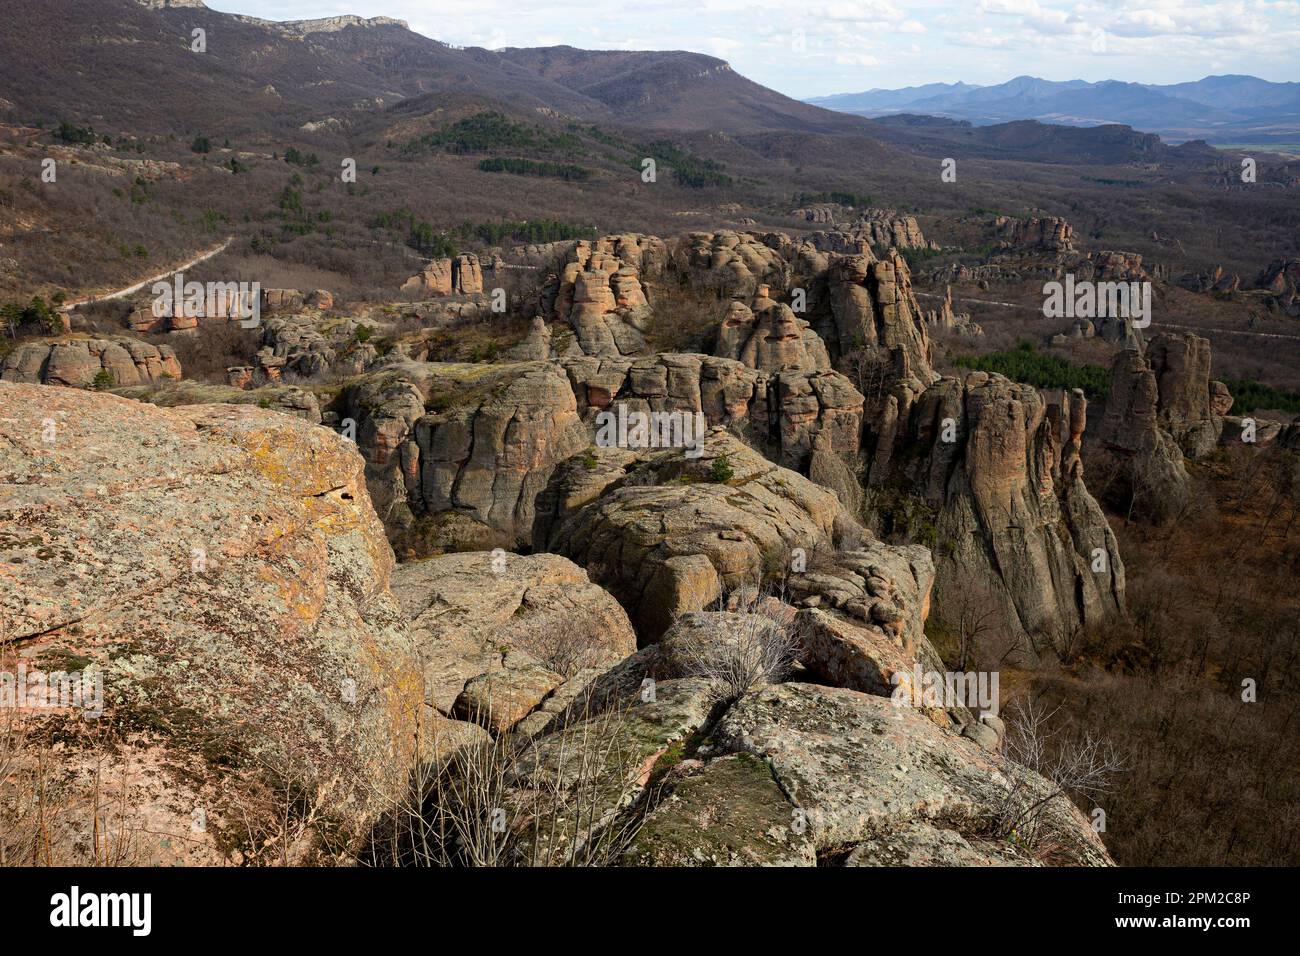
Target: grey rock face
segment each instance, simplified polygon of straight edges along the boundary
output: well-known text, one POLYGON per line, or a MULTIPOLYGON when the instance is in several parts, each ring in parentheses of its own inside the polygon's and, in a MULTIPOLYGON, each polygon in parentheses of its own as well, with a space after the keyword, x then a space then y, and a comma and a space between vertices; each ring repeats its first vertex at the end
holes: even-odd
MULTIPOLYGON (((761 688, 745 696, 722 717, 713 732, 710 753, 748 753, 765 759, 786 798, 802 812, 814 844, 820 850, 854 844, 919 824, 951 831, 979 832, 1000 806, 1012 768, 971 741, 947 732, 914 710, 893 707, 888 699, 821 685, 789 683, 761 688)), ((1065 801, 1052 801, 1049 826, 1078 864, 1105 865, 1109 858, 1081 814, 1065 801)))
POLYGON ((452 529, 454 539, 485 542, 498 539, 508 547, 531 540, 534 501, 556 464, 589 445, 589 436, 577 414, 574 395, 562 371, 554 364, 540 362, 485 366, 406 362, 383 369, 349 386, 341 396, 342 414, 355 420, 357 442, 367 462, 367 475, 379 513, 405 552, 417 557, 431 548, 448 545, 451 541, 421 536, 422 523, 446 518, 463 522, 452 529))
POLYGON ((1117 543, 1103 513, 1084 484, 1079 449, 1086 418, 1086 401, 1081 392, 1066 396, 1058 403, 1046 404, 1034 388, 1010 382, 1003 377, 975 371, 961 380, 944 379, 927 388, 909 409, 900 399, 908 393, 898 390, 867 441, 871 457, 867 505, 885 530, 922 542, 933 549, 937 571, 936 606, 940 617, 978 581, 1030 657, 1037 643, 1057 627, 1095 625, 1120 612, 1124 601, 1124 570, 1117 543))

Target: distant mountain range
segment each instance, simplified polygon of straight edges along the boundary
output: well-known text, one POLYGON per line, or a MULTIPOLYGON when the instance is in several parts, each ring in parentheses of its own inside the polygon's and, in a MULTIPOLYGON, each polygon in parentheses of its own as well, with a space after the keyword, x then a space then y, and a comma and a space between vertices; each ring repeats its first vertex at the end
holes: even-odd
MULTIPOLYGON (((528 122, 595 124, 624 131, 640 142, 678 134, 727 137, 761 153, 783 154, 797 166, 819 149, 837 154, 833 165, 847 166, 894 149, 931 156, 1095 164, 1144 162, 1198 167, 1218 161, 1201 143, 1170 148, 1141 120, 1096 128, 1121 116, 1076 109, 1069 119, 1052 114, 1055 125, 1019 119, 1036 103, 1128 90, 1114 102, 1160 99, 1194 117, 1211 109, 1193 97, 1219 104, 1217 110, 1273 110, 1280 116, 1296 116, 1297 84, 1271 84, 1245 77, 1204 79, 1181 98, 1130 84, 1050 83, 1025 77, 997 87, 946 84, 799 101, 747 79, 721 59, 688 51, 581 50, 570 46, 497 49, 458 47, 418 34, 397 18, 341 16, 279 22, 215 11, 196 0, 5 0, 4 31, 0 31, 0 124, 85 124, 102 132, 209 137, 264 144, 302 135, 383 137, 414 135, 401 125, 425 116, 448 115, 471 101, 528 122), (980 106, 978 121, 957 118, 941 106, 969 99, 980 106), (206 50, 197 53, 189 47, 194 29, 206 31, 206 50), (51 40, 50 22, 62 25, 58 44, 51 40)), ((1176 143, 1201 137, 1175 134, 1176 143)))
POLYGON ((891 90, 882 89, 812 98, 810 104, 867 117, 914 114, 965 120, 979 126, 1027 119, 1076 126, 1123 124, 1177 142, 1198 139, 1217 144, 1300 145, 1300 82, 1276 83, 1245 75, 1223 75, 1168 86, 1114 81, 1050 81, 1024 75, 994 86, 937 83, 891 90))

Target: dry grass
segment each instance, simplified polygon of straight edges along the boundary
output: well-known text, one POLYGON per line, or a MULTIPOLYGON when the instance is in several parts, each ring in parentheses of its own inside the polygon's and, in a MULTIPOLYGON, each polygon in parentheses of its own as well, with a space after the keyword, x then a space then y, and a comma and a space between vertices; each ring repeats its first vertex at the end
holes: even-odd
MULTIPOLYGON (((635 835, 649 802, 639 760, 625 731, 626 712, 615 706, 582 720, 547 738, 544 745, 510 733, 488 742, 459 747, 443 761, 423 762, 413 771, 409 789, 393 807, 362 859, 366 864, 378 866, 501 867, 567 866, 605 866, 614 864, 635 835)), ((433 749, 443 754, 454 747, 436 740, 433 749)))

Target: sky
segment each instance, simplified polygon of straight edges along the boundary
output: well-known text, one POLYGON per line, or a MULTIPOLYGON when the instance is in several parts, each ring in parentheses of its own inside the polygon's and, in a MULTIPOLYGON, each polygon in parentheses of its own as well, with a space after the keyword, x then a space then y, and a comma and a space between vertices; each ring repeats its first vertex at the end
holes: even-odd
POLYGON ((718 56, 747 77, 795 98, 938 82, 999 83, 1025 73, 1051 80, 1121 80, 1146 83, 1176 83, 1222 73, 1246 73, 1275 81, 1300 81, 1300 0, 1232 0, 1228 2, 1177 0, 1055 2, 1051 0, 874 0, 817 2, 796 0, 638 0, 604 4, 590 0, 479 0, 461 4, 422 0, 204 0, 213 9, 280 20, 351 14, 403 18, 415 31, 454 45, 487 47, 569 45, 589 49, 684 49, 718 56))

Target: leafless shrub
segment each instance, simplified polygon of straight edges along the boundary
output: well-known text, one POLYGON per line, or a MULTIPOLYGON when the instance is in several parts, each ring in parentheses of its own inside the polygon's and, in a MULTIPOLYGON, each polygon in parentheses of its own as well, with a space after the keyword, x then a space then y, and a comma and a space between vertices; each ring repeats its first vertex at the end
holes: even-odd
POLYGON ((27 718, 11 707, 0 708, 0 866, 125 866, 137 863, 137 844, 141 831, 135 797, 123 774, 116 780, 106 768, 105 747, 93 742, 81 778, 88 786, 88 791, 74 796, 67 788, 67 775, 60 773, 47 745, 34 738, 30 714, 27 718), (80 833, 83 838, 69 842, 59 834, 80 833))
POLYGON ((518 630, 512 642, 538 659, 550 670, 562 676, 567 680, 584 670, 616 662, 618 655, 612 654, 605 637, 611 622, 608 613, 596 606, 585 605, 565 610, 562 620, 551 614, 531 616, 518 630))
POLYGON ((936 616, 942 616, 944 623, 942 636, 948 639, 941 648, 956 670, 997 669, 1021 646, 1018 637, 1007 627, 1003 607, 1006 599, 998 594, 986 578, 965 569, 958 569, 943 591, 942 605, 936 608, 936 616))
POLYGON ((1007 712, 1007 731, 1002 743, 1002 752, 1009 762, 1006 791, 996 817, 996 832, 1000 835, 1034 847, 1047 837, 1045 815, 1054 801, 1074 797, 1093 797, 1111 791, 1115 776, 1125 770, 1123 760, 1108 740, 1095 737, 1088 731, 1074 738, 1064 738, 1060 729, 1051 726, 1057 712, 1030 699, 1015 702, 1007 712))
POLYGON ((875 408, 881 402, 897 375, 888 356, 882 358, 878 350, 856 349, 845 354, 837 365, 851 380, 860 393, 867 399, 867 408, 875 408))
POLYGON ((46 819, 46 793, 44 767, 39 760, 34 768, 25 766, 25 736, 19 726, 14 710, 7 708, 0 712, 0 866, 28 866, 51 862, 46 819))
POLYGON ((712 619, 707 626, 694 628, 690 641, 684 641, 674 654, 684 675, 708 678, 721 684, 727 699, 734 701, 759 684, 779 682, 787 678, 798 659, 800 642, 792 614, 770 587, 733 592, 732 599, 721 601, 714 610, 739 612, 734 615, 712 619))

